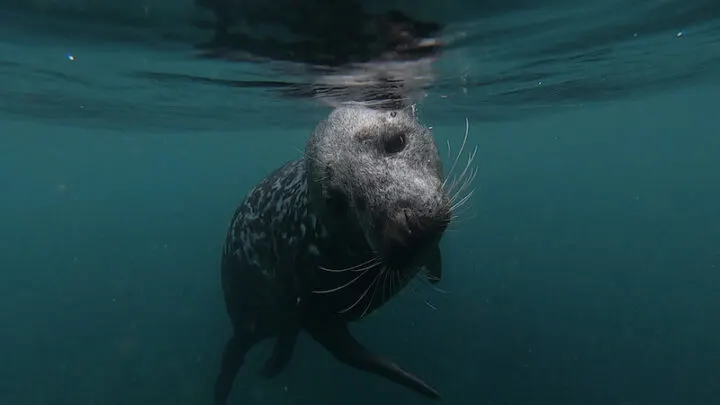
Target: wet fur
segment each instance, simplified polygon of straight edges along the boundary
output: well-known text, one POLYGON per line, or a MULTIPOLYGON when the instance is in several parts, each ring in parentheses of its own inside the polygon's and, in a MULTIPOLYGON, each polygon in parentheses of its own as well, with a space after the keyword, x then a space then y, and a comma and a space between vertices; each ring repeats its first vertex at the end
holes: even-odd
POLYGON ((304 156, 283 166, 268 176, 250 192, 234 213, 227 235, 222 260, 222 282, 227 311, 233 325, 233 335, 227 343, 215 389, 215 405, 225 404, 235 377, 249 349, 262 340, 273 337, 277 339, 273 353, 263 369, 267 377, 277 375, 291 358, 298 333, 304 330, 339 360, 353 367, 383 376, 431 398, 439 398, 436 390, 390 361, 366 349, 351 336, 348 324, 372 313, 395 295, 424 267, 438 282, 442 274, 442 263, 438 237, 405 263, 389 265, 382 257, 388 237, 385 225, 389 218, 404 207, 418 214, 450 213, 451 200, 445 193, 441 160, 431 132, 418 123, 413 108, 389 112, 354 107, 336 109, 316 129, 307 143, 304 156), (387 145, 397 145, 398 133, 405 138, 402 149, 388 153, 387 145))

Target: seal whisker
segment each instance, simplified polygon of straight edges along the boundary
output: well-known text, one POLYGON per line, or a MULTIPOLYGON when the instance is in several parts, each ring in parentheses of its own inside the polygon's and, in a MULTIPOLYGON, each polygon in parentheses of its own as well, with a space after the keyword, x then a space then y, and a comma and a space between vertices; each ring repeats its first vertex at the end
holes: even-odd
POLYGON ((423 284, 439 293, 446 294, 449 292, 429 283, 428 280, 440 281, 440 278, 429 274, 427 270, 419 272, 414 278, 423 284), (422 274, 424 277, 417 277, 422 274))
POLYGON ((348 282, 337 287, 331 289, 325 290, 314 290, 313 293, 318 294, 324 294, 336 292, 341 290, 349 286, 355 282, 368 272, 368 271, 377 266, 371 266, 362 271, 359 275, 352 279, 348 282))
POLYGON ((455 233, 463 232, 462 227, 463 226, 467 224, 473 219, 474 219, 478 216, 474 214, 469 216, 465 217, 460 218, 462 219, 457 220, 453 220, 451 224, 447 229, 447 231, 455 233))
POLYGON ((477 155, 478 147, 476 146, 473 151, 473 152, 469 154, 467 162, 465 167, 458 178, 454 181, 448 189, 448 193, 453 193, 453 191, 458 184, 461 186, 456 190, 454 194, 456 195, 462 192, 468 185, 472 183, 477 173, 477 166, 471 166, 477 155))
POLYGON ((479 170, 477 166, 470 170, 463 181, 461 185, 452 195, 451 200, 453 201, 469 187, 473 182, 479 170))
POLYGON ((317 266, 322 270, 327 272, 336 273, 340 273, 349 271, 354 272, 361 272, 369 269, 376 266, 381 263, 380 259, 376 256, 368 260, 357 265, 351 266, 346 268, 336 269, 332 269, 321 266, 317 266))
POLYGON ((425 298, 421 296, 420 292, 418 292, 412 285, 408 285, 413 281, 425 281, 423 280, 418 280, 416 276, 420 273, 413 273, 406 275, 404 275, 399 272, 392 272, 397 273, 393 279, 397 282, 399 286, 403 286, 404 284, 408 284, 405 288, 400 290, 402 294, 406 289, 415 294, 419 295, 421 300, 423 300, 424 304, 433 309, 437 310, 437 308, 425 298))
POLYGON ((461 146, 455 159, 451 167, 451 168, 442 184, 442 186, 444 189, 448 180, 452 174, 463 151, 466 144, 469 131, 469 121, 466 117, 466 125, 464 137, 461 146))
POLYGON ((459 194, 465 191, 474 181, 477 175, 479 170, 477 166, 471 171, 470 175, 466 178, 466 179, 463 184, 458 190, 456 194, 459 194))
POLYGON ((455 211, 457 209, 461 207, 466 203, 467 203, 474 193, 474 190, 470 190, 465 196, 453 205, 451 207, 451 211, 455 211))
POLYGON ((402 274, 399 272, 394 272, 393 282, 394 282, 396 286, 395 288, 396 288, 402 291, 402 288, 401 288, 403 284, 402 282, 403 278, 402 274))
POLYGON ((469 220, 477 217, 478 216, 474 213, 469 217, 465 215, 470 209, 472 205, 469 203, 461 208, 463 210, 457 210, 453 211, 453 215, 452 217, 451 224, 453 225, 466 222, 469 220))
POLYGON ((465 209, 452 217, 452 224, 462 223, 466 222, 471 219, 473 219, 477 217, 477 215, 473 215, 469 217, 463 217, 463 214, 468 211, 466 206, 465 209))
MULTIPOLYGON (((365 308, 360 316, 361 319, 364 318, 368 311, 371 307, 374 301, 374 298, 376 293, 378 289, 378 284, 375 282, 381 278, 376 277, 376 278, 370 286, 369 288, 373 288, 373 292, 365 308)), ((379 272, 378 276, 382 276, 387 273, 388 269, 387 267, 384 267, 380 273, 379 272)))
MULTIPOLYGON (((474 181, 479 171, 478 165, 472 165, 477 156, 479 146, 475 146, 468 156, 465 166, 460 174, 456 176, 450 176, 454 171, 467 144, 467 140, 469 132, 469 122, 466 117, 466 129, 461 146, 446 179, 443 183, 443 187, 449 195, 448 202, 450 211, 454 212, 468 203, 476 190, 473 189, 466 193, 466 191, 474 181), (448 187, 447 181, 453 179, 448 187)), ((460 215, 456 214, 450 217, 449 222, 457 220, 460 215)))
POLYGON ((475 189, 470 189, 464 196, 458 200, 457 199, 452 201, 451 209, 454 210, 461 207, 463 205, 471 198, 475 191, 475 189))
POLYGON ((438 308, 428 301, 424 299, 423 301, 427 306, 433 310, 438 311, 438 308))
POLYGON ((345 313, 351 310, 362 301, 364 297, 365 297, 372 287, 377 281, 384 271, 384 269, 377 273, 371 282, 361 295, 350 306, 338 311, 338 313, 345 313))
POLYGON ((384 271, 384 273, 383 278, 381 283, 382 285, 382 302, 385 302, 388 296, 392 296, 392 283, 388 286, 389 282, 388 280, 390 276, 391 271, 384 271), (390 288, 390 291, 388 291, 388 287, 390 288))
MULTIPOLYGON (((426 305, 430 308, 436 311, 438 310, 437 307, 436 307, 426 299, 421 297, 420 297, 425 305, 426 305)), ((420 293, 411 285, 409 285, 408 288, 414 293, 420 295, 420 293)))
MULTIPOLYGON (((428 281, 433 281, 438 282, 442 280, 438 277, 434 276, 425 272, 424 277, 415 277, 417 278, 423 282, 427 280, 428 281)), ((433 286, 431 286, 432 288, 437 290, 439 292, 445 293, 446 291, 440 289, 433 286)))

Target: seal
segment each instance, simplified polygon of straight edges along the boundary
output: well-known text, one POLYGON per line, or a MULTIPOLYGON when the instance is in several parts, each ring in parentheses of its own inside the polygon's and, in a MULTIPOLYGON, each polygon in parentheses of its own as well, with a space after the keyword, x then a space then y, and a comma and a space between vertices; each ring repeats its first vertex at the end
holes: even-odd
POLYGON ((441 159, 430 129, 419 124, 414 106, 386 111, 360 107, 339 107, 319 123, 307 142, 303 156, 280 167, 254 187, 234 212, 226 237, 222 256, 221 277, 226 308, 234 332, 226 343, 214 391, 214 404, 225 404, 236 376, 248 351, 258 342, 271 338, 276 339, 272 353, 262 372, 268 378, 279 374, 293 355, 297 335, 303 330, 342 363, 384 377, 430 398, 439 398, 438 391, 391 361, 366 348, 352 336, 348 324, 373 313, 406 286, 413 277, 423 274, 434 283, 442 279, 440 240, 451 220, 453 208, 445 186, 441 159))

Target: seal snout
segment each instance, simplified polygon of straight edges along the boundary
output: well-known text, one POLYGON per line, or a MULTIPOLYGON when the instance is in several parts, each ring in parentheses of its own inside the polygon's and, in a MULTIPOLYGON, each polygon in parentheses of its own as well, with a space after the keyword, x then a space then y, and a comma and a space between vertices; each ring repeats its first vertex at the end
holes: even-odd
POLYGON ((422 250, 439 241, 448 224, 448 216, 443 212, 424 212, 414 209, 408 204, 400 204, 398 208, 387 216, 385 222, 382 226, 382 239, 385 252, 391 262, 397 261, 404 262, 410 260, 422 250))

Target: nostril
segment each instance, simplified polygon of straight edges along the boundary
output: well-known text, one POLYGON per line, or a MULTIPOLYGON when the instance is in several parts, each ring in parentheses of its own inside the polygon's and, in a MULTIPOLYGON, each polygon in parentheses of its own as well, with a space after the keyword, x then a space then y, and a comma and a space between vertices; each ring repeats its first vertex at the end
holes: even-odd
POLYGON ((403 208, 401 211, 404 218, 404 223, 406 230, 406 232, 410 235, 414 234, 413 233, 413 227, 412 218, 412 214, 411 210, 407 208, 403 208))
POLYGON ((406 200, 400 200, 397 204, 399 208, 399 212, 400 216, 404 221, 408 229, 411 225, 411 221, 414 215, 412 210, 410 202, 406 200))

